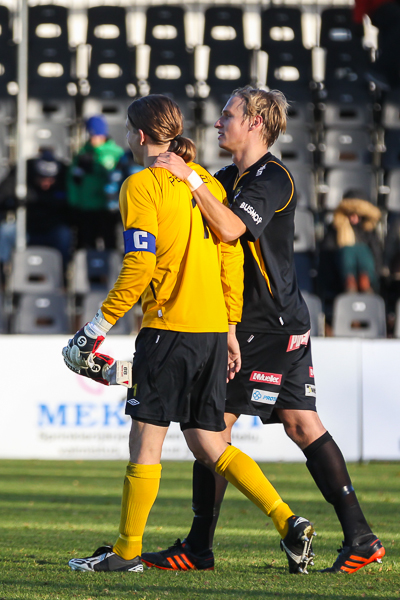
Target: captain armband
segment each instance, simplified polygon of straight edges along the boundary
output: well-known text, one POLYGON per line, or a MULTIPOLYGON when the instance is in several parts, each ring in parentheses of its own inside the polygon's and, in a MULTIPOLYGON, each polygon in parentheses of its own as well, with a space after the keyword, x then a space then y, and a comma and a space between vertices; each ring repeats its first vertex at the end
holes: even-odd
POLYGON ((148 232, 138 229, 133 228, 127 230, 123 232, 125 254, 132 252, 136 252, 141 251, 150 252, 156 255, 156 240, 155 236, 148 232))

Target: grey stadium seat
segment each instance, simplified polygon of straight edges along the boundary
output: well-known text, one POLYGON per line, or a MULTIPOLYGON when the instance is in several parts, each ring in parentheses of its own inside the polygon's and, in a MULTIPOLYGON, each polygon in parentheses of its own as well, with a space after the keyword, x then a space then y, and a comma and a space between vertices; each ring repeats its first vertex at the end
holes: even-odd
MULTIPOLYGON (((80 318, 80 322, 78 326, 81 327, 93 318, 99 308, 107 296, 107 292, 98 291, 87 294, 84 298, 82 308, 82 314, 80 318)), ((141 312, 140 306, 135 305, 132 309, 121 318, 117 322, 110 330, 109 335, 113 334, 116 335, 127 335, 131 334, 136 324, 134 322, 134 317, 137 316, 139 311, 141 312)))
POLYGON ((325 315, 322 309, 322 303, 320 298, 316 295, 302 290, 301 292, 304 299, 307 305, 310 314, 311 328, 311 336, 324 336, 325 326, 325 315))
POLYGON ((373 294, 356 294, 348 293, 337 296, 334 302, 333 309, 333 335, 337 337, 384 338, 386 338, 386 317, 384 300, 380 296, 373 294))
POLYGON ((70 333, 69 322, 67 308, 67 300, 64 294, 58 293, 42 294, 26 294, 21 297, 19 306, 15 313, 12 328, 12 333, 21 334, 33 334, 37 335, 60 334, 66 334, 70 333))
POLYGON ((47 293, 61 290, 63 286, 63 270, 61 253, 57 249, 37 246, 32 246, 23 251, 17 251, 13 254, 11 268, 11 273, 10 278, 7 283, 7 291, 12 294, 33 293, 47 293))
POLYGON ((86 250, 82 249, 75 252, 73 258, 69 284, 70 292, 74 294, 86 294, 92 291, 100 290, 108 292, 113 286, 119 274, 122 263, 122 257, 118 251, 106 251, 86 250))
POLYGON ((398 299, 396 303, 395 312, 395 320, 394 337, 396 338, 400 338, 400 299, 398 299))

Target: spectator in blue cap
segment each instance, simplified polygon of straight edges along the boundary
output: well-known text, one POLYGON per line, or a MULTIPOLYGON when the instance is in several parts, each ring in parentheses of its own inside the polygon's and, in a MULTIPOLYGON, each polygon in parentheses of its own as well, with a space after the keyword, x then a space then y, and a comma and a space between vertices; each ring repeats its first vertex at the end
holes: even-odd
POLYGON ((77 232, 77 248, 100 248, 113 249, 116 245, 116 237, 114 220, 108 209, 107 185, 109 181, 110 172, 114 170, 124 151, 115 141, 108 137, 108 125, 103 115, 96 115, 87 119, 85 123, 89 138, 83 147, 74 158, 68 174, 67 184, 68 194, 68 201, 74 212, 74 219, 77 232))

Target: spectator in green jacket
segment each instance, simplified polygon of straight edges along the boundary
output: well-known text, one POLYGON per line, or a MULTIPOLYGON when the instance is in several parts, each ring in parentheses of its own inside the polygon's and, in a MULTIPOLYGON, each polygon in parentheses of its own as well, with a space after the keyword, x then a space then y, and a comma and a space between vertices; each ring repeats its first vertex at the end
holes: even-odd
POLYGON ((108 137, 108 124, 102 116, 92 116, 86 122, 86 128, 90 138, 74 158, 68 174, 67 185, 69 203, 74 212, 74 219, 77 232, 77 248, 102 248, 111 249, 115 248, 116 241, 114 216, 108 211, 106 187, 109 181, 110 172, 114 170, 120 158, 124 154, 124 150, 108 137))

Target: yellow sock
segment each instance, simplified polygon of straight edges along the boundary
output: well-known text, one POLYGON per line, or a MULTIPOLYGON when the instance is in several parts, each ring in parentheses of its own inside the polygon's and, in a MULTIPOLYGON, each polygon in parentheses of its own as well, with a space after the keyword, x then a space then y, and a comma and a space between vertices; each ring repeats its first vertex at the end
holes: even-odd
POLYGON ((126 470, 122 500, 121 515, 118 540, 113 547, 113 551, 126 560, 130 560, 141 554, 143 534, 149 513, 154 503, 158 493, 161 475, 161 464, 151 465, 145 465, 129 463, 126 470))
POLYGON ((275 489, 265 476, 255 461, 238 449, 232 446, 228 446, 217 462, 215 471, 226 479, 231 483, 257 506, 267 515, 271 517, 275 526, 282 537, 285 537, 288 529, 287 520, 290 516, 294 514, 287 505, 283 501, 275 489))

